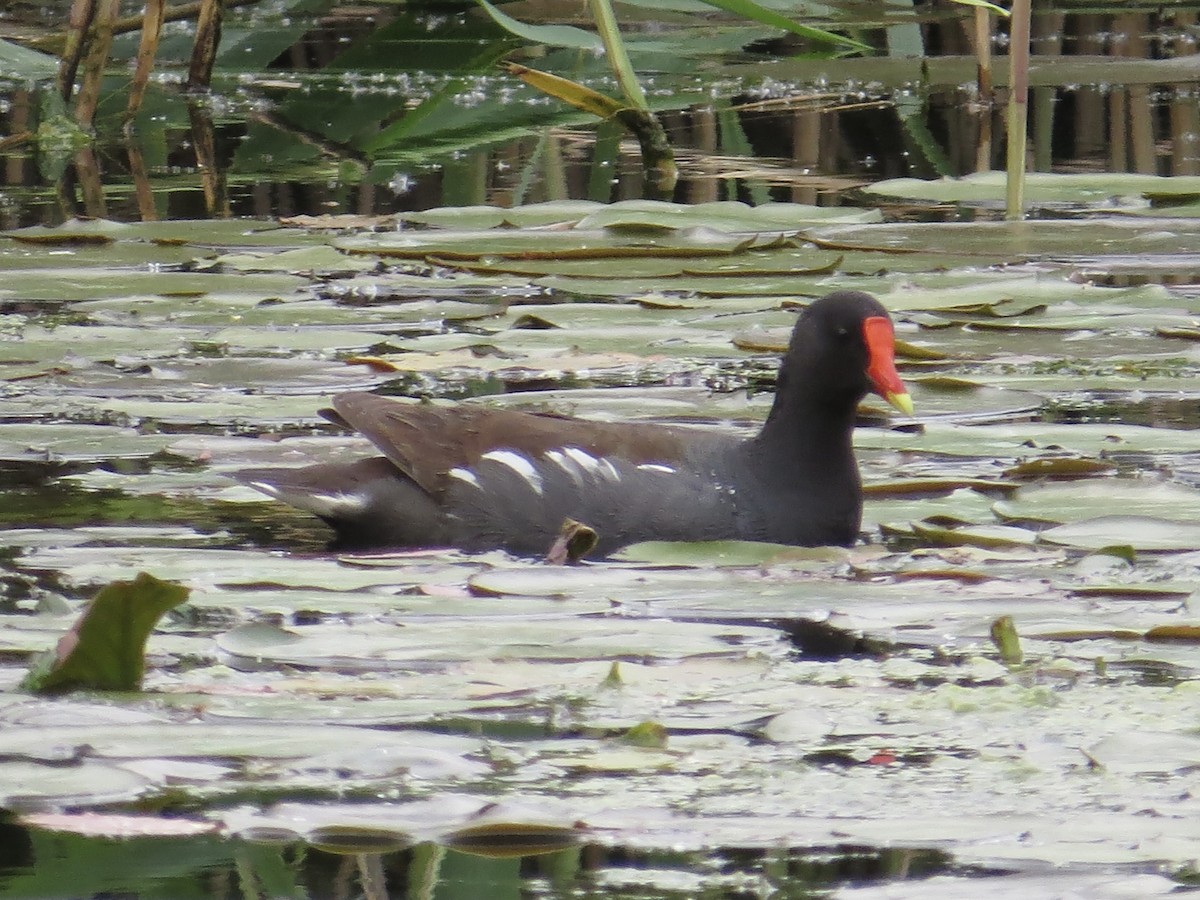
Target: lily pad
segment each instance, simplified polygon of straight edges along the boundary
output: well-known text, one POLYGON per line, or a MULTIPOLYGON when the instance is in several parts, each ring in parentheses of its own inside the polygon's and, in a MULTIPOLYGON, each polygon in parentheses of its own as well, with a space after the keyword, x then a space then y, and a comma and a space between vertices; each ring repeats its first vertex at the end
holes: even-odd
POLYGON ((1184 522, 1155 517, 1123 514, 1094 517, 1053 527, 1041 532, 1040 539, 1052 543, 1093 550, 1116 544, 1127 544, 1138 550, 1155 551, 1186 550, 1200 545, 1200 522, 1192 521, 1184 522))
POLYGON ((651 541, 628 546, 615 553, 612 558, 625 561, 664 565, 762 566, 795 559, 809 559, 838 560, 846 557, 843 548, 799 548, 770 543, 737 541, 701 542, 663 542, 651 541))
MULTIPOLYGON (((1127 173, 1066 174, 1033 172, 1025 175, 1025 191, 1027 200, 1032 203, 1054 202, 1087 205, 1109 204, 1116 197, 1169 196, 1194 196, 1200 193, 1200 177, 1169 177, 1145 174, 1127 173)), ((896 179, 874 183, 867 188, 868 194, 942 202, 972 203, 985 202, 999 203, 1004 201, 1006 180, 1005 172, 993 171, 933 181, 913 179, 896 179)))
MULTIPOLYGON (((1048 484, 1021 488, 1013 497, 995 502, 993 509, 997 516, 1006 521, 1026 521, 1057 524, 1113 516, 1142 516, 1167 518, 1200 525, 1200 492, 1177 483, 1156 481, 1149 482, 1127 479, 1104 479, 1068 484, 1048 484)), ((1113 540, 1101 546, 1127 544, 1138 546, 1135 541, 1113 540)))

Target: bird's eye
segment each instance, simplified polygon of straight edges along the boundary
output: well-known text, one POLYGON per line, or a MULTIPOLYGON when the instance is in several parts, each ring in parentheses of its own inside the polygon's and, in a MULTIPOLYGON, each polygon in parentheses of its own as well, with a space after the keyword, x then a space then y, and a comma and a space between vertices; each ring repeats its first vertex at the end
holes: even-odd
POLYGON ((850 331, 847 327, 843 326, 839 326, 836 330, 836 335, 840 338, 844 338, 849 336, 850 331))

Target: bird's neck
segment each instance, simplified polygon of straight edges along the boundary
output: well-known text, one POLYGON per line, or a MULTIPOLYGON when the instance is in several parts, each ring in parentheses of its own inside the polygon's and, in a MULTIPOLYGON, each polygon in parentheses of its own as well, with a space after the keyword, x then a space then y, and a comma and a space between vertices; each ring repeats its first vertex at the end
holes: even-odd
MULTIPOLYGON (((788 526, 794 531, 781 540, 798 544, 829 543, 849 545, 856 540, 861 524, 862 504, 861 481, 852 443, 855 409, 822 407, 788 395, 776 401, 768 420, 758 435, 743 445, 760 492, 770 496, 773 509, 791 509, 796 513, 788 526)), ((777 522, 772 539, 779 540, 780 526, 777 522)))
POLYGON ((852 448, 852 434, 857 412, 856 398, 830 398, 806 387, 817 383, 820 374, 798 370, 785 364, 780 371, 774 402, 764 425, 752 442, 758 455, 770 457, 768 462, 795 471, 797 466, 812 466, 816 471, 831 472, 846 466, 856 469, 852 448))
POLYGON ((767 420, 753 442, 757 455, 774 468, 794 473, 806 467, 831 475, 843 468, 856 468, 853 453, 852 434, 856 416, 856 408, 847 409, 833 408, 794 398, 781 399, 778 395, 767 420))

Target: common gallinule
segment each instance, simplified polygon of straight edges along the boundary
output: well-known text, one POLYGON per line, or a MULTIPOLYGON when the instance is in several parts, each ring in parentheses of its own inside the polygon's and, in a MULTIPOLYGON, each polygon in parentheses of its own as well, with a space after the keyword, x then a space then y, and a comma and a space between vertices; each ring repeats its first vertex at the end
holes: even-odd
POLYGON ((567 518, 587 524, 599 534, 598 555, 641 540, 749 539, 799 545, 848 545, 856 541, 861 521, 861 483, 851 441, 858 403, 871 390, 905 413, 912 413, 911 401, 895 369, 893 327, 885 308, 867 293, 839 291, 814 302, 801 313, 780 368, 774 402, 761 432, 749 439, 691 428, 633 423, 608 423, 468 405, 441 407, 361 393, 338 394, 324 416, 366 436, 384 455, 352 463, 322 464, 296 469, 254 469, 236 475, 243 483, 319 516, 335 529, 342 547, 455 546, 473 550, 501 547, 519 554, 546 554, 567 518))

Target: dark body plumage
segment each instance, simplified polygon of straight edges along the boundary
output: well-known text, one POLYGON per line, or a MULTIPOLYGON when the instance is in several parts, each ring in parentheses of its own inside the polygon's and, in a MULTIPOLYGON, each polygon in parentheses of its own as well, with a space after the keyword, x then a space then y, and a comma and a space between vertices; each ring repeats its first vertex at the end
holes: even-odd
POLYGON ((838 292, 815 302, 800 315, 782 364, 774 404, 761 431, 750 439, 690 428, 633 423, 607 423, 467 405, 439 407, 363 393, 340 394, 323 414, 368 438, 384 456, 347 464, 325 464, 298 469, 255 469, 238 473, 240 481, 317 515, 334 527, 342 547, 456 546, 474 550, 501 547, 520 554, 545 554, 567 518, 588 524, 599 534, 598 555, 641 540, 762 540, 797 545, 850 544, 857 538, 861 517, 861 486, 851 441, 858 402, 871 390, 903 409, 911 408, 893 364, 891 326, 883 307, 866 293, 838 292))

